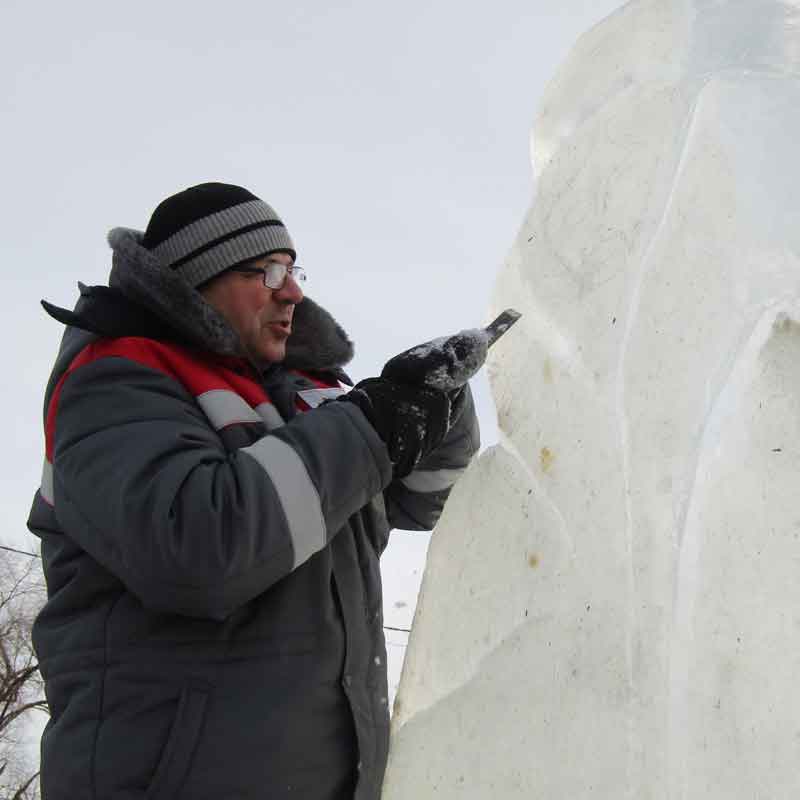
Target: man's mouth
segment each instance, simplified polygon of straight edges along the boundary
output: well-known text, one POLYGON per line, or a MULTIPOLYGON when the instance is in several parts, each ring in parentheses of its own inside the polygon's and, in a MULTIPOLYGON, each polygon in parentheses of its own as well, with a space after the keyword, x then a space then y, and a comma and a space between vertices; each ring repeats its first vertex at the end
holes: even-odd
POLYGON ((268 326, 276 328, 288 334, 291 332, 291 320, 272 320, 268 322, 268 326))

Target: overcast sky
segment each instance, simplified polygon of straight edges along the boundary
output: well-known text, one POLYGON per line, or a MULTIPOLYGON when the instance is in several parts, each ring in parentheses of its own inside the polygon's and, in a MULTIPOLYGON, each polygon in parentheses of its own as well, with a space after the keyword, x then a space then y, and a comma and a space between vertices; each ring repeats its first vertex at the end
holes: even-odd
MULTIPOLYGON (((106 231, 118 225, 142 229, 161 198, 199 182, 214 180, 242 184, 278 209, 298 246, 298 259, 309 271, 308 293, 334 314, 357 344, 350 374, 357 379, 377 372, 388 357, 420 341, 484 323, 492 285, 534 193, 528 139, 541 93, 579 35, 622 4, 613 0, 503 1, 487 4, 456 2, 243 2, 33 3, 5 0, 0 21, 2 173, 0 249, 6 292, 3 330, 9 362, 0 402, 10 435, 0 488, 5 522, 0 541, 32 548, 24 523, 43 463, 42 394, 62 330, 39 309, 41 297, 70 307, 77 297, 76 282, 105 283, 109 267, 106 231)), ((384 568, 388 593, 407 604, 386 619, 402 627, 408 624, 427 537, 397 533, 384 568)), ((485 444, 497 441, 494 411, 484 377, 474 381, 485 444)))

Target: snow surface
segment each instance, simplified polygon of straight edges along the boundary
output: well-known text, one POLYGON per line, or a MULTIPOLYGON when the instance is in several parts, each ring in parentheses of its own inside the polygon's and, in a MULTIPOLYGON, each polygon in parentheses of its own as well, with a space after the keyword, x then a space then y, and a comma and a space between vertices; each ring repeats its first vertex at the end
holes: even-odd
POLYGON ((490 352, 489 366, 503 440, 476 460, 455 489, 433 536, 394 716, 384 799, 527 798, 694 800, 800 797, 800 696, 794 687, 800 670, 800 262, 800 11, 797 4, 772 0, 640 0, 624 7, 583 37, 548 90, 532 136, 537 196, 497 284, 492 311, 514 306, 524 316, 490 352))

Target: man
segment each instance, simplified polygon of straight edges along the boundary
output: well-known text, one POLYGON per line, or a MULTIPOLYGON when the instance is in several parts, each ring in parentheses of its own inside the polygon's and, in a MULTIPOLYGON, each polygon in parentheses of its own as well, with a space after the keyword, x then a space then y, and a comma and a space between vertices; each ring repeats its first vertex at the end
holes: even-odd
POLYGON ((387 676, 378 560, 391 526, 428 530, 440 514, 454 471, 464 468, 478 447, 477 424, 468 390, 454 403, 443 393, 371 378, 344 394, 342 366, 352 357, 352 345, 334 319, 303 295, 293 242, 275 210, 242 187, 204 183, 168 198, 156 208, 144 234, 122 228, 110 232, 113 264, 108 287, 83 287, 75 311, 44 307, 67 326, 45 400, 46 462, 28 525, 40 537, 49 597, 33 631, 52 716, 42 739, 42 787, 44 800, 166 798, 201 800, 379 798, 388 745, 387 676))

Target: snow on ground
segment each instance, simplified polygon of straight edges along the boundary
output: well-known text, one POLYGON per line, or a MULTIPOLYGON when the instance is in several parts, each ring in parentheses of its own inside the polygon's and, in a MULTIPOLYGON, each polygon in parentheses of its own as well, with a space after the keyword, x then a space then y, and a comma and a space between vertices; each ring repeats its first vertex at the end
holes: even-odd
POLYGON ((381 567, 384 596, 384 620, 387 649, 389 690, 389 707, 392 708, 400 678, 408 637, 416 606, 419 589, 431 534, 426 532, 413 532, 396 530, 391 533, 389 544, 381 559, 381 567))

